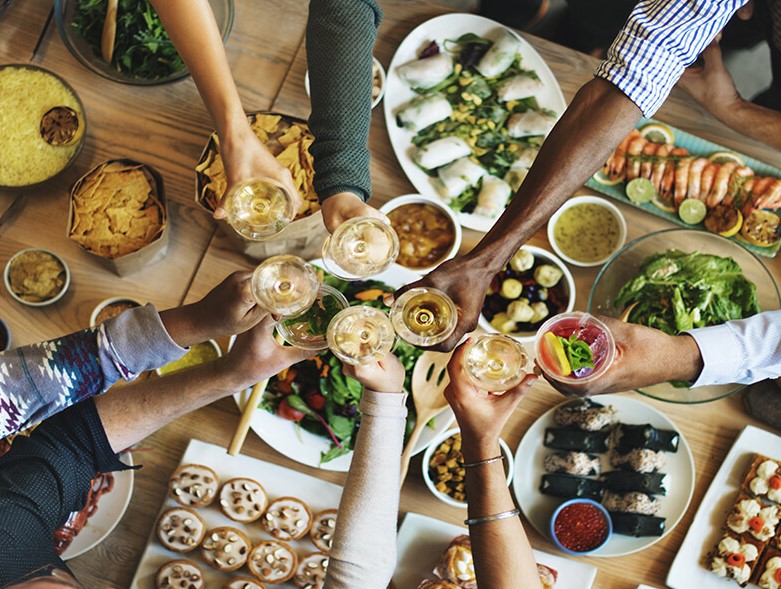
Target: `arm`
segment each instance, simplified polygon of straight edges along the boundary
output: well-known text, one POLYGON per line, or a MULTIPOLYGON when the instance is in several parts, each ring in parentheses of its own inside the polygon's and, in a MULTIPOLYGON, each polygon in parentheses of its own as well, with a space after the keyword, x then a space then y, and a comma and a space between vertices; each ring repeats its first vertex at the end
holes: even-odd
MULTIPOLYGON (((216 126, 228 182, 228 188, 235 183, 250 177, 268 177, 281 183, 291 194, 300 198, 289 170, 280 164, 270 152, 257 138, 250 127, 243 109, 232 75, 216 22, 207 0, 152 0, 153 5, 198 88, 200 94, 216 126)), ((219 219, 225 216, 225 210, 218 206, 214 216, 219 219)))
POLYGON ((383 360, 374 364, 355 367, 345 367, 345 373, 361 381, 365 388, 360 404, 362 417, 351 465, 340 502, 334 539, 325 585, 326 589, 358 587, 365 589, 385 589, 390 581, 396 564, 396 528, 399 499, 400 472, 399 465, 406 419, 406 393, 401 393, 405 372, 397 359, 390 354, 383 360))
MULTIPOLYGON (((472 385, 462 372, 466 343, 457 348, 448 366, 450 382, 444 393, 455 414, 462 434, 462 451, 465 463, 469 464, 502 455, 498 441, 502 428, 522 398, 537 378, 529 374, 521 384, 503 394, 495 394, 482 391, 472 385)), ((518 516, 470 525, 469 530, 478 586, 482 589, 514 589, 521 587, 532 589, 541 588, 534 555, 520 519, 518 516)), ((507 484, 503 460, 487 464, 466 468, 466 492, 468 500, 468 515, 470 519, 493 515, 516 509, 507 484)))
POLYGON ((720 45, 714 41, 702 54, 703 66, 689 67, 677 84, 715 117, 730 128, 776 148, 781 150, 781 113, 752 103, 743 99, 738 93, 733 80, 723 63, 720 45))
POLYGON ((315 189, 321 200, 324 220, 328 230, 332 232, 342 222, 352 217, 365 216, 385 217, 364 203, 371 197, 370 159, 368 144, 371 110, 372 51, 382 13, 376 0, 311 0, 307 28, 306 46, 310 81, 312 110, 308 123, 316 139, 310 148, 315 164, 315 189))

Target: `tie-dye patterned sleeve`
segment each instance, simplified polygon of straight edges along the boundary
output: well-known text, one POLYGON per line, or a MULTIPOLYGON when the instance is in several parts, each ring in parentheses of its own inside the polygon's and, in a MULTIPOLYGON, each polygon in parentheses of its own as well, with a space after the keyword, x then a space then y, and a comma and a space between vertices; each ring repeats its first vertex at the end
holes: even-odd
POLYGON ((142 372, 165 364, 182 356, 186 350, 177 345, 167 333, 154 306, 149 305, 128 311, 98 326, 55 339, 17 348, 0 354, 0 440, 87 398, 104 392, 119 379, 132 380, 142 372))

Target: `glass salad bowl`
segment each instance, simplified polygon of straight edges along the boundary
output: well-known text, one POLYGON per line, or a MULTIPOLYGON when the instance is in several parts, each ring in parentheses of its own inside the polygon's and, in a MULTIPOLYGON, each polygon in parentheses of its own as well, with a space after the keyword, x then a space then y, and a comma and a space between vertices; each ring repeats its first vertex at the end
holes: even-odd
MULTIPOLYGON (((740 267, 745 277, 756 286, 756 295, 761 311, 781 309, 781 299, 778 288, 771 274, 756 256, 736 243, 719 235, 692 229, 668 229, 649 234, 629 243, 612 257, 601 270, 592 288, 588 303, 588 312, 618 318, 622 315, 625 309, 614 304, 615 299, 624 284, 639 274, 642 263, 653 254, 662 254, 672 248, 688 253, 697 252, 733 259, 740 267)), ((677 403, 700 403, 716 400, 740 391, 745 385, 737 384, 713 385, 694 388, 689 388, 679 383, 663 383, 638 389, 640 393, 659 400, 677 403)))

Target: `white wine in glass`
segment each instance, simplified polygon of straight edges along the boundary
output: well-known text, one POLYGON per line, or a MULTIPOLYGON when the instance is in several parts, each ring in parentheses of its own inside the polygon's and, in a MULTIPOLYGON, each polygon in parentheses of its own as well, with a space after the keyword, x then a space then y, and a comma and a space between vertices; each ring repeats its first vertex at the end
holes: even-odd
POLYGON ((387 224, 376 218, 359 217, 343 222, 325 241, 322 252, 324 265, 330 273, 344 280, 360 280, 380 273, 388 268, 397 258, 399 251, 399 242, 395 231, 387 224))
POLYGON ((269 258, 259 265, 254 271, 251 284, 253 294, 259 306, 273 314, 290 317, 301 313, 312 306, 318 295, 320 284, 318 280, 315 268, 298 256, 288 255, 277 255, 269 258))
POLYGON ((330 323, 327 333, 328 348, 343 362, 355 365, 372 362, 381 358, 391 351, 395 341, 395 336, 393 328, 387 315, 381 310, 371 307, 359 305, 347 308, 339 312, 330 323))
POLYGON ((468 345, 464 358, 464 366, 469 380, 478 387, 485 390, 495 392, 503 392, 515 386, 522 381, 526 374, 525 369, 528 358, 524 348, 519 342, 508 336, 499 334, 486 334, 478 337, 468 345))
POLYGON ((293 196, 279 184, 272 180, 264 178, 252 178, 237 184, 231 189, 226 198, 225 205, 228 223, 241 235, 251 240, 259 241, 275 236, 285 228, 294 218, 296 213, 293 196))
POLYGON ((327 329, 330 323, 339 312, 350 305, 342 293, 330 285, 321 284, 314 303, 307 309, 292 317, 283 317, 276 327, 278 333, 287 343, 298 348, 319 351, 327 349, 327 329))
POLYGON ((410 289, 402 294, 394 303, 390 312, 391 321, 398 336, 405 341, 416 346, 425 347, 434 345, 447 339, 454 331, 458 321, 457 312, 455 305, 448 295, 438 289, 423 287, 410 289))

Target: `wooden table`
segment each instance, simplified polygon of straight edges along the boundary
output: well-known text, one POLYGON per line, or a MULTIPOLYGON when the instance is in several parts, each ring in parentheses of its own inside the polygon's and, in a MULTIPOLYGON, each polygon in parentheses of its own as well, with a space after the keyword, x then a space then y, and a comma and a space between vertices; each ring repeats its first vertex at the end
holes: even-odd
MULTIPOLYGON (((124 294, 149 300, 163 308, 200 298, 232 270, 251 268, 254 262, 235 252, 207 215, 193 205, 193 167, 212 125, 190 79, 150 89, 110 83, 84 69, 66 50, 50 18, 51 1, 14 2, 1 17, 0 63, 35 63, 61 74, 76 88, 86 107, 90 128, 84 152, 69 171, 38 189, 25 191, 25 200, 10 222, 0 227, 0 265, 21 247, 38 246, 55 250, 67 260, 73 274, 72 288, 60 303, 40 310, 21 306, 2 288, 2 317, 9 323, 16 346, 53 337, 85 326, 93 306, 104 297, 124 294), (167 258, 123 279, 104 269, 66 238, 67 187, 99 161, 123 155, 153 164, 165 178, 173 230, 167 258)), ((227 447, 239 414, 232 400, 225 399, 180 419, 147 439, 136 459, 145 467, 136 473, 134 494, 127 513, 111 536, 93 551, 68 563, 86 586, 128 587, 166 491, 167 480, 195 430, 200 439, 227 447)), ((310 110, 302 82, 306 66, 303 41, 306 17, 305 3, 290 1, 236 0, 236 21, 226 49, 246 110, 269 109, 305 118, 310 110)), ((595 587, 623 588, 645 583, 663 587, 667 571, 702 496, 740 428, 754 421, 744 413, 739 395, 706 405, 683 406, 642 399, 666 413, 684 433, 694 453, 697 477, 691 507, 675 530, 653 547, 632 556, 610 559, 582 558, 599 569, 595 587)), ((675 91, 656 117, 688 131, 779 166, 781 154, 725 128, 683 95, 675 91)), ((414 190, 404 176, 391 149, 381 110, 373 111, 370 141, 375 205, 414 190)), ((412 28, 427 19, 449 10, 447 6, 406 0, 383 1, 385 16, 374 53, 386 67, 396 47, 412 28)), ((555 72, 567 100, 589 79, 596 63, 592 58, 541 39, 526 36, 555 72)), ((401 511, 419 511, 457 524, 465 514, 436 500, 423 485, 419 457, 414 459, 401 498, 401 511)), ((562 398, 541 382, 513 416, 502 435, 513 449, 534 419, 562 398)), ((344 475, 302 466, 274 451, 253 434, 248 436, 243 453, 342 484, 344 475)), ((669 225, 664 221, 619 203, 626 217, 631 239, 669 225)), ((573 268, 579 296, 575 307, 583 309, 597 270, 573 268)), ((551 542, 528 527, 535 548, 554 551, 551 542)), ((0 191, 0 215, 21 193, 0 191)), ((464 251, 474 246, 481 234, 465 229, 464 251)), ((764 260, 774 277, 781 277, 781 259, 764 260)), ((530 242, 549 249, 543 229, 530 242)))

